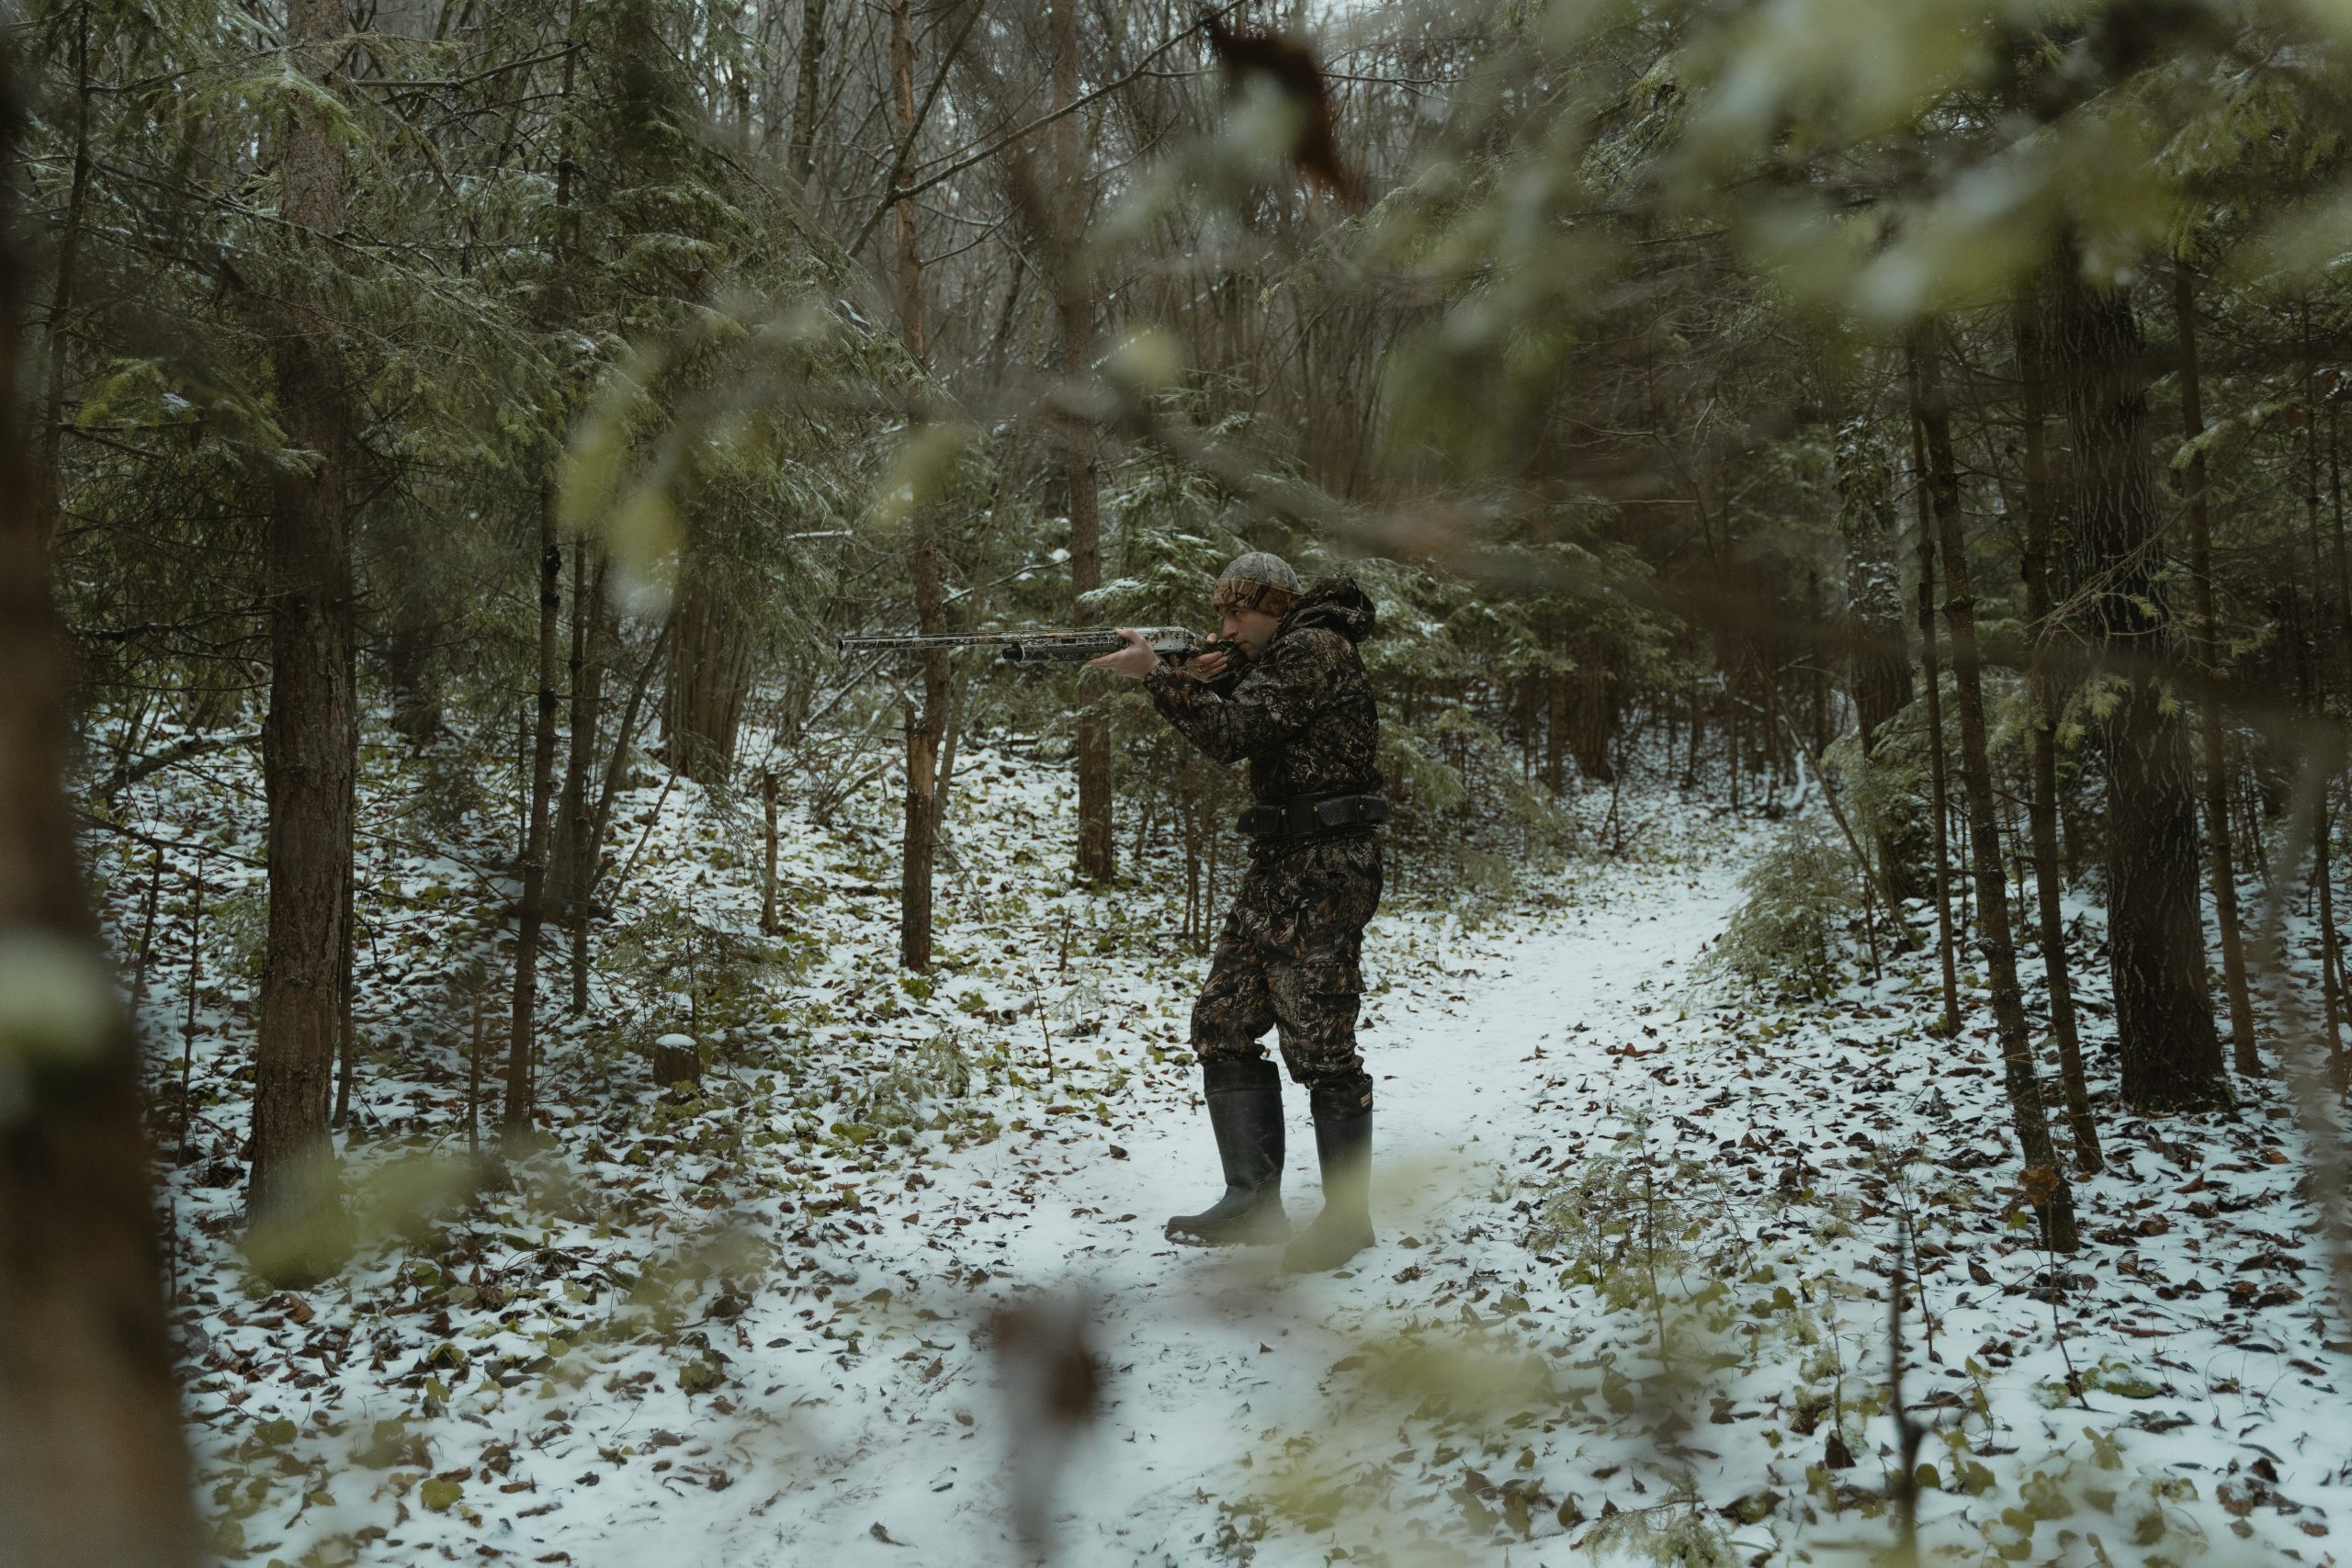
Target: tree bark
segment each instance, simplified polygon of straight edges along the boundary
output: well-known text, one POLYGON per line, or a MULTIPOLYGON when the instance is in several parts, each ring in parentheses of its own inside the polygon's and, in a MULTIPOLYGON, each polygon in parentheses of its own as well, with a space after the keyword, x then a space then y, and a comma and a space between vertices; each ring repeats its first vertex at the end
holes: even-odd
POLYGON ((1938 649, 1934 619, 1934 523, 1930 510, 1923 434, 1915 399, 1911 427, 1918 523, 1917 613, 1921 638, 1921 657, 1929 769, 1932 863, 1943 1013, 1939 1029, 1947 1037, 1957 1033, 1960 1025, 1953 933, 1947 774, 1943 737, 1938 649))
POLYGON ((444 702, 435 641, 440 631, 441 610, 433 588, 431 562, 424 558, 429 552, 417 541, 403 537, 391 541, 383 552, 383 569, 389 580, 389 626, 385 634, 385 670, 391 691, 391 727, 413 746, 424 746, 442 731, 444 702))
POLYGON ((534 1100, 534 1054, 539 947, 545 918, 550 809, 553 786, 562 556, 555 516, 555 492, 551 483, 541 484, 538 532, 538 683, 536 691, 527 824, 521 851, 522 874, 502 1123, 509 1136, 528 1128, 534 1100))
MULTIPOLYGON (((557 494, 552 470, 540 480, 537 516, 537 671, 526 818, 520 852, 522 875, 502 1120, 503 1134, 510 1139, 527 1131, 534 1105, 538 962, 548 902, 548 854, 552 807, 563 558, 556 514, 557 494)), ((552 315, 566 314, 566 268, 571 256, 571 204, 573 173, 567 115, 557 142, 555 190, 556 231, 548 260, 552 281, 546 297, 552 315)), ((567 52, 559 105, 567 105, 574 88, 576 52, 567 52)), ((567 39, 577 33, 577 0, 573 0, 567 16, 567 39)))
MULTIPOLYGON (((279 1237, 264 1248, 271 1273, 287 1281, 317 1277, 330 1263, 319 1254, 320 1217, 334 1201, 329 1118, 340 1014, 345 883, 353 847, 356 707, 350 679, 353 596, 351 537, 344 487, 349 413, 330 301, 305 290, 291 297, 276 352, 277 410, 290 445, 316 456, 309 465, 287 467, 274 480, 266 547, 271 689, 264 732, 269 907, 256 1049, 250 1220, 257 1232, 278 1227, 279 1237)), ((284 212, 291 245, 312 249, 343 228, 347 171, 328 115, 305 97, 294 98, 283 138, 284 212)), ((292 0, 288 42, 299 67, 321 94, 332 93, 330 47, 345 30, 340 0, 292 0)))
POLYGON ((34 446, 37 456, 30 497, 43 548, 54 536, 62 502, 62 470, 68 354, 67 323, 74 309, 80 276, 80 251, 93 166, 89 130, 90 107, 94 85, 89 71, 91 6, 86 1, 76 7, 74 54, 74 162, 66 208, 57 243, 56 271, 44 332, 46 384, 34 446))
MULTIPOLYGON (((906 720, 907 788, 903 805, 900 962, 908 969, 927 973, 932 964, 938 772, 946 724, 950 673, 948 655, 935 650, 923 655, 922 705, 910 706, 906 720)), ((928 359, 927 323, 922 267, 917 246, 916 201, 904 196, 895 203, 898 278, 902 332, 910 354, 920 367, 928 359)), ((919 631, 939 636, 945 628, 936 511, 918 499, 911 523, 913 536, 910 565, 919 631)), ((899 145, 909 145, 915 130, 916 108, 910 0, 890 0, 890 63, 899 145)))
POLYGON ((637 736, 639 719, 654 672, 661 666, 673 627, 666 623, 630 687, 605 764, 595 807, 588 818, 582 841, 578 850, 580 863, 571 938, 571 972, 572 989, 571 1011, 576 1015, 587 1010, 591 925, 596 888, 601 879, 603 851, 616 798, 637 736))
POLYGON ((343 950, 340 960, 337 1034, 337 1070, 330 1127, 338 1130, 347 1128, 356 1082, 356 1055, 358 1043, 356 1017, 356 854, 346 858, 343 904, 343 950))
POLYGON ((2102 727, 2108 779, 2106 823, 2109 951, 2125 1100, 2140 1111, 2200 1110, 2227 1102, 2226 1081, 2206 987, 2199 882, 2197 805, 2186 732, 2166 708, 2165 693, 2143 667, 2166 654, 2169 627, 2158 576, 2163 560, 2146 424, 2146 355, 2131 304, 2121 292, 2087 284, 2069 254, 2057 268, 2047 340, 2071 431, 2076 461, 2076 518, 2096 626, 2105 649, 2118 660, 2109 677, 2120 686, 2102 727))
MULTIPOLYGON (((1836 455, 1847 605, 1854 644, 1848 669, 1860 746, 1866 764, 1876 764, 1886 729, 1914 698, 1897 548, 1893 467, 1870 416, 1858 416, 1840 426, 1836 455)), ((1874 813, 1871 839, 1887 897, 1898 905, 1927 896, 1924 836, 1917 813, 1889 803, 1874 813)))
POLYGON ((2078 1168, 2086 1175, 2103 1169, 2103 1156, 2090 1106, 2077 1025, 2063 913, 2064 867, 2060 851, 2055 756, 2059 705, 2048 651, 2058 632, 2049 581, 2052 523, 2045 440, 2047 404, 2039 301, 2020 306, 2015 321, 2022 401, 2025 532, 2022 559, 2028 627, 2027 674, 2030 705, 2031 792, 2027 810, 2033 851, 2040 944, 2046 977, 2053 1039, 2056 1043, 2078 1168))
MULTIPOLYGON (((1087 376, 1091 347, 1091 301, 1080 265, 1088 201, 1078 114, 1063 111, 1054 129, 1060 199, 1055 235, 1055 276, 1061 330, 1060 359, 1066 386, 1074 387, 1087 376)), ((1101 586, 1098 438, 1091 422, 1074 411, 1063 415, 1074 626, 1092 626, 1100 618, 1087 597, 1101 586)), ((1108 722, 1100 702, 1090 701, 1080 708, 1076 728, 1079 832, 1077 864, 1080 877, 1096 885, 1109 881, 1115 872, 1108 722)), ((1078 39, 1076 0, 1049 0, 1054 110, 1069 111, 1078 99, 1078 39)))
MULTIPOLYGON (((46 540, 14 392, 0 408, 0 947, 13 974, 34 966, 71 1001, 64 1028, 21 1035, 0 1024, 0 1053, 17 1075, 12 1106, 0 1119, 0 1562, 42 1568, 192 1568, 199 1558, 180 1405, 166 1329, 148 1141, 141 1118, 138 1054, 130 1019, 119 1010, 95 910, 81 876, 74 807, 67 792, 73 680, 62 624, 51 594, 46 540)), ((0 388, 17 387, 18 303, 25 280, 17 262, 12 185, 0 190, 0 388)), ((12 50, 0 43, 0 159, 14 166, 22 107, 15 99, 12 50)))
MULTIPOLYGON (((1572 708, 1572 694, 1569 674, 1555 667, 1545 672, 1543 682, 1545 712, 1544 781, 1547 790, 1556 797, 1565 788, 1565 768, 1572 708)), ((1563 646, 1555 627, 1546 641, 1555 660, 1563 646)), ((1667 750, 1671 756, 1672 747, 1670 735, 1667 750)))
POLYGON ((710 585, 707 566, 691 545, 673 620, 662 710, 663 734, 671 768, 705 786, 723 786, 731 772, 750 671, 747 649, 735 624, 738 617, 710 585))
POLYGON ((761 933, 773 936, 778 933, 777 894, 778 851, 778 779, 773 769, 763 769, 761 774, 763 818, 761 933))
POLYGON ((1567 678, 1572 683, 1571 750, 1579 773, 1587 780, 1603 784, 1613 783, 1616 775, 1608 752, 1614 728, 1606 646, 1597 638, 1588 637, 1580 640, 1577 656, 1577 670, 1567 678))
MULTIPOLYGON (((2228 794, 2228 773, 2211 570, 2208 470, 2201 450, 2191 456, 2186 476, 2186 509, 2196 622, 2195 647, 2205 678, 2199 703, 2206 834, 2235 1069, 2249 1076, 2260 1073, 2236 886, 2228 794)), ((2186 264, 2176 257, 2173 275, 2185 440, 2193 446, 2203 433, 2194 290, 2186 264)))
MULTIPOLYGON (((928 364, 928 347, 922 267, 918 247, 918 204, 912 197, 901 196, 893 204, 898 288, 903 342, 919 367, 928 364)), ((910 0, 889 0, 889 71, 897 130, 896 145, 910 146, 915 131, 916 103, 913 77, 914 48, 910 0)))
POLYGON ((1968 814, 1980 948, 1985 960, 1990 1000, 2003 1060, 2005 1086, 2025 1163, 2023 1184, 2040 1224, 2045 1247, 2069 1253, 2080 1246, 2070 1185, 2056 1156, 2047 1124, 2018 974, 2005 874, 2001 863, 1977 641, 1947 400, 1940 374, 1939 333, 1930 326, 1921 330, 1912 354, 1913 398, 1928 462, 1928 487, 1947 583, 1943 615, 1951 636, 1961 743, 1962 783, 1968 814))
POLYGON ((2340 1066, 2342 1049, 2342 1022, 2345 999, 2342 990, 2340 953, 2334 913, 2331 855, 2333 783, 2324 781, 2318 794, 2318 824, 2313 844, 2315 889, 2320 939, 2324 1026, 2331 1066, 2340 1066))
POLYGON ((571 637, 568 664, 570 712, 564 781, 559 795, 549 859, 548 908, 569 924, 577 919, 590 864, 588 784, 598 769, 604 677, 607 563, 600 556, 593 573, 589 570, 590 543, 583 537, 574 542, 572 559, 571 637))
POLYGON ((820 107, 820 73, 825 43, 824 31, 827 0, 801 0, 801 21, 792 127, 786 165, 804 205, 809 201, 814 172, 815 127, 820 107))
MULTIPOLYGON (((948 657, 941 650, 922 655, 922 707, 910 707, 906 728, 906 825, 899 866, 899 961, 915 972, 932 969, 932 864, 938 855, 938 761, 948 728, 948 657)), ((915 621, 928 637, 937 637, 949 623, 938 578, 938 525, 930 507, 917 510, 912 570, 915 581, 915 621)))

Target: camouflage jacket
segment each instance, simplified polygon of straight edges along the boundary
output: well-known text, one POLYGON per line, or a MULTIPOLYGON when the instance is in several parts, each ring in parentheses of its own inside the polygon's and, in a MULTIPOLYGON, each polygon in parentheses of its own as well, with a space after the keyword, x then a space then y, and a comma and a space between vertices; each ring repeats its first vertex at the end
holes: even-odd
POLYGON ((1282 623, 1262 655, 1238 672, 1213 682, 1201 682, 1163 662, 1143 682, 1160 714, 1206 754, 1223 763, 1247 759, 1252 796, 1261 801, 1336 793, 1377 793, 1383 786, 1376 764, 1378 725, 1376 707, 1356 644, 1373 631, 1375 608, 1351 578, 1342 573, 1316 581, 1282 623))

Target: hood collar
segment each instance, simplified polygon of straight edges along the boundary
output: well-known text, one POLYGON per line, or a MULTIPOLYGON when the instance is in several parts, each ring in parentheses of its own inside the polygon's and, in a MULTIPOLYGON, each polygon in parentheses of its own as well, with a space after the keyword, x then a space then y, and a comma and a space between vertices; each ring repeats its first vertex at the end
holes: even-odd
POLYGON ((1350 574, 1337 573, 1317 580, 1306 590, 1295 608, 1285 617, 1276 634, 1278 637, 1295 629, 1313 627, 1334 631, 1351 643, 1361 642, 1374 633, 1376 607, 1350 574))

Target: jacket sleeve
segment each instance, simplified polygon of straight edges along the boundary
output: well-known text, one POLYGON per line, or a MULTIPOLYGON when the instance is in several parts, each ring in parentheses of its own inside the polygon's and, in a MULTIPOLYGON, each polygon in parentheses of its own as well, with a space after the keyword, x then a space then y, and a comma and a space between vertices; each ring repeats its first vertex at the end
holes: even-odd
POLYGON ((1329 694, 1329 673, 1317 643, 1326 634, 1318 629, 1283 637, 1225 694, 1164 663, 1145 678, 1145 686, 1158 710, 1182 734, 1214 760, 1227 763, 1256 755, 1287 741, 1303 729, 1329 694))

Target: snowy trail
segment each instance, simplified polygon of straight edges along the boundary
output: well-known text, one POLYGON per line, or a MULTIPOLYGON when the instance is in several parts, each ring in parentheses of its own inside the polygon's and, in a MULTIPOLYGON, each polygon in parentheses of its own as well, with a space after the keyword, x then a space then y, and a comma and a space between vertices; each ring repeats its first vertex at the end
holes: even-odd
MULTIPOLYGON (((798 1297, 758 1303, 738 1325, 758 1350, 734 1369, 785 1425, 786 1446, 745 1457, 752 1472, 722 1495, 607 1496, 619 1509, 591 1529, 575 1501, 548 1539, 583 1564, 667 1561, 689 1530, 715 1563, 1029 1562, 1009 1521, 1007 1458, 1018 1440, 988 1344, 999 1312, 1026 1303, 1085 1303, 1087 1339, 1105 1373, 1099 1419, 1073 1450, 1052 1495, 1057 1538, 1071 1562, 1201 1562, 1219 1523, 1216 1499, 1243 1475, 1239 1459, 1271 1426, 1310 1420, 1329 1368, 1384 1324, 1434 1310, 1437 1290, 1479 1273, 1482 1255, 1517 1247, 1514 1218, 1491 1199, 1494 1173, 1564 1131, 1528 1113, 1564 1073, 1605 1071, 1605 1046, 1630 1038, 1728 913, 1737 864, 1728 856, 1702 867, 1583 866, 1569 874, 1566 907, 1452 975, 1447 991, 1371 998, 1363 1039, 1380 1089, 1374 1204, 1381 1242, 1349 1276, 1295 1279, 1281 1273, 1277 1249, 1180 1249, 1160 1238, 1161 1218, 1211 1196, 1216 1163, 1189 1071, 1142 1076, 1111 1126, 1013 1136, 936 1160, 860 1196, 884 1223, 841 1295, 872 1301, 873 1341, 853 1359, 811 1337, 798 1297)), ((1304 1224, 1320 1199, 1302 1094, 1292 1087, 1286 1195, 1294 1219, 1304 1224)), ((1321 1551, 1265 1540, 1259 1562, 1322 1561, 1321 1551)), ((1379 927, 1367 963, 1379 974, 1379 927)))

